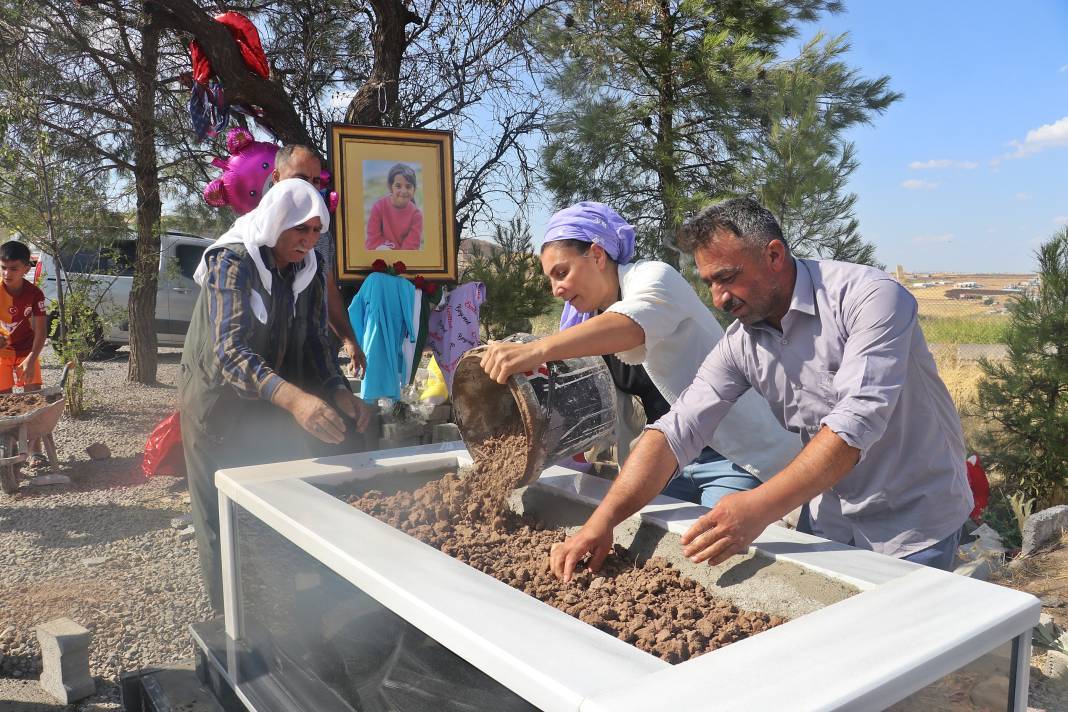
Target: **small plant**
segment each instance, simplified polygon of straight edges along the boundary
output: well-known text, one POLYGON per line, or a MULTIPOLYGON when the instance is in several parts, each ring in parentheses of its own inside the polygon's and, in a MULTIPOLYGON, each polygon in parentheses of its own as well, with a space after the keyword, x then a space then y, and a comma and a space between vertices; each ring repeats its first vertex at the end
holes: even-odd
POLYGON ((66 411, 71 418, 80 418, 86 410, 84 375, 85 371, 84 364, 97 350, 103 337, 103 330, 107 327, 98 314, 99 299, 93 299, 89 292, 87 280, 68 280, 63 317, 57 315, 50 323, 49 334, 54 354, 60 363, 73 363, 65 385, 66 411))
POLYGON ((534 254, 529 226, 516 217, 506 228, 498 225, 495 238, 497 245, 488 255, 475 255, 464 271, 461 281, 480 281, 486 285, 486 299, 480 310, 480 319, 487 338, 496 339, 518 332, 530 332, 532 328, 531 320, 549 310, 554 300, 550 292, 548 282, 542 273, 539 258, 534 254))
POLYGON ((1022 537, 1025 523, 1027 519, 1033 512, 1035 501, 1034 497, 1025 501, 1025 495, 1021 492, 1016 492, 1008 496, 1008 500, 1016 519, 1018 529, 1022 537))
POLYGON ((994 487, 991 491, 990 501, 982 516, 982 521, 996 531, 1000 536, 1004 545, 1011 549, 1018 549, 1022 542, 1022 533, 1009 496, 1002 487, 994 487))

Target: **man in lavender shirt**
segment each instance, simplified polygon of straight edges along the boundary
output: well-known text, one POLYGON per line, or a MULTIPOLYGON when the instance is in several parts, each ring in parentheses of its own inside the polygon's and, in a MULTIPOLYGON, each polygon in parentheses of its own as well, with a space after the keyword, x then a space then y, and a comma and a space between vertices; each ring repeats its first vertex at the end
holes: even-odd
POLYGON ((882 271, 849 263, 793 258, 773 215, 753 200, 735 198, 704 210, 681 227, 678 247, 693 253, 702 280, 709 286, 715 305, 737 319, 703 362, 695 378, 666 415, 650 426, 631 454, 606 497, 577 534, 552 548, 551 563, 555 575, 569 581, 576 564, 588 555, 591 568, 598 568, 611 548, 613 527, 653 499, 681 463, 689 463, 708 441, 734 402, 750 388, 757 390, 785 429, 798 433, 804 448, 781 472, 751 491, 727 495, 682 536, 683 551, 692 561, 716 564, 745 551, 766 526, 807 502, 802 525, 814 533, 850 545, 944 569, 951 567, 961 527, 973 505, 966 477, 964 443, 958 415, 918 326, 916 299, 882 271))

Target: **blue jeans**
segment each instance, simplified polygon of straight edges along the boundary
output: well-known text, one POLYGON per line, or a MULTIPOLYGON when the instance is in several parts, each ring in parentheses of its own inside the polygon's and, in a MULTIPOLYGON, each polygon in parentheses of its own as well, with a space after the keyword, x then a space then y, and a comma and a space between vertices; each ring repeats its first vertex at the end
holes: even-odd
POLYGON ((710 448, 706 448, 694 462, 684 467, 670 480, 661 493, 667 496, 712 508, 724 496, 731 493, 750 490, 760 485, 760 480, 727 460, 710 448))
MULTIPOLYGON (((953 566, 959 545, 961 530, 959 529, 947 537, 924 549, 900 558, 915 563, 947 571, 953 571, 953 566)), ((802 532, 820 536, 824 536, 812 522, 808 503, 802 507, 797 529, 802 532)), ((855 543, 851 541, 847 544, 851 546, 855 543)))

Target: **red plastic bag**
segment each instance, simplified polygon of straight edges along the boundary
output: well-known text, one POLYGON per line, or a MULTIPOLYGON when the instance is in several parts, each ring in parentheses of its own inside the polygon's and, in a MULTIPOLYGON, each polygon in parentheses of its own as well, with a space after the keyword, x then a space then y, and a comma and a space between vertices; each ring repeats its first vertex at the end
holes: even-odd
POLYGON ((149 436, 147 441, 142 464, 142 470, 146 476, 165 475, 182 476, 186 475, 179 412, 175 411, 158 424, 149 436))
POLYGON ((979 517, 989 502, 990 488, 986 473, 977 455, 973 454, 966 459, 967 478, 974 498, 974 507, 970 515, 971 519, 978 521, 979 517))

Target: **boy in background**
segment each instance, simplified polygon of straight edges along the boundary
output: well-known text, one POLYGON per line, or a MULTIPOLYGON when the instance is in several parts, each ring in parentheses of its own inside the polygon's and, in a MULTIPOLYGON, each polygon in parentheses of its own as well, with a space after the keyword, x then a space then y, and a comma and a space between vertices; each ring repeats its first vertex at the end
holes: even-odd
POLYGON ((46 324, 45 297, 40 289, 24 278, 31 268, 31 257, 29 249, 24 243, 13 240, 0 245, 0 277, 2 281, 0 288, 0 332, 3 336, 0 348, 0 393, 10 393, 15 385, 27 392, 40 390, 42 381, 39 359, 47 334, 46 324))

